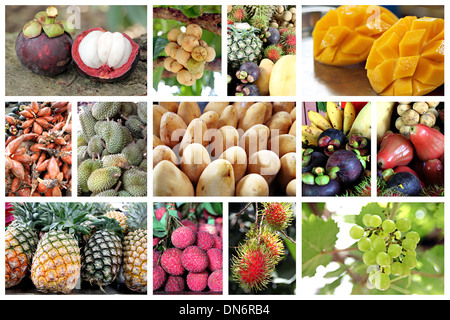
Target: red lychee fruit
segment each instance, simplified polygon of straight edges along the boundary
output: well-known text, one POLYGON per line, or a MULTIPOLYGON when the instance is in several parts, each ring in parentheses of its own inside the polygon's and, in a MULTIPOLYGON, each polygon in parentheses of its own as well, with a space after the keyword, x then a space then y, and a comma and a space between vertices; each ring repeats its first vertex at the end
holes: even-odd
POLYGON ((206 231, 213 235, 218 234, 218 231, 216 226, 208 223, 204 223, 204 224, 199 225, 199 231, 206 231))
POLYGON ((153 268, 153 289, 154 291, 157 290, 163 286, 166 280, 167 276, 165 272, 161 266, 156 266, 158 267, 153 268))
POLYGON ((171 248, 164 251, 161 256, 161 265, 166 272, 171 275, 182 275, 185 271, 184 267, 182 266, 181 259, 182 251, 179 249, 175 248, 171 248))
POLYGON ((220 236, 216 235, 213 235, 214 243, 213 248, 223 249, 223 242, 220 236))
POLYGON ((195 244, 206 252, 207 251, 214 246, 215 241, 212 235, 206 231, 199 231, 196 235, 197 239, 195 244))
POLYGON ((223 254, 222 250, 216 248, 212 248, 207 251, 207 253, 209 261, 209 268, 212 272, 213 271, 224 268, 223 267, 223 254))
POLYGON ((184 226, 178 228, 173 231, 171 237, 171 241, 174 246, 179 249, 184 249, 188 247, 189 246, 194 244, 196 240, 196 235, 192 229, 188 227, 184 226))
POLYGON ((202 272, 207 268, 209 264, 209 260, 208 256, 205 251, 200 248, 196 246, 190 246, 183 250, 181 257, 182 266, 187 270, 191 272, 202 272))
POLYGON ((167 211, 166 207, 160 207, 155 210, 155 216, 158 221, 161 221, 162 218, 167 211))
POLYGON ((179 276, 170 275, 167 280, 164 290, 166 292, 181 292, 185 290, 185 281, 183 277, 179 276))
POLYGON ((193 291, 198 292, 202 291, 207 287, 209 275, 207 271, 202 271, 204 272, 199 272, 197 273, 193 272, 189 272, 186 278, 186 282, 189 289, 193 291))
POLYGON ((161 264, 160 263, 161 252, 157 250, 154 250, 153 253, 153 267, 155 267, 161 264))
POLYGON ((191 220, 185 219, 180 222, 185 226, 190 227, 196 234, 198 231, 198 227, 196 223, 191 220))
POLYGON ((208 278, 208 286, 211 291, 216 292, 222 292, 223 290, 223 272, 222 268, 211 273, 208 278))

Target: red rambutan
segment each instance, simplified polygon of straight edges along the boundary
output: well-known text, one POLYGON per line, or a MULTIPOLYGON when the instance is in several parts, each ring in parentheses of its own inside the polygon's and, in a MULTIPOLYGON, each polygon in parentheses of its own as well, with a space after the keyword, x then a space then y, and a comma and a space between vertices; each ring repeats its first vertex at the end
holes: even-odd
POLYGON ((265 223, 274 230, 283 230, 287 228, 291 223, 293 218, 294 212, 293 213, 292 203, 262 203, 263 208, 260 212, 263 216, 265 223))
POLYGON ((276 62, 280 59, 283 54, 283 49, 276 45, 269 45, 265 50, 264 52, 264 56, 269 59, 275 63, 276 62))

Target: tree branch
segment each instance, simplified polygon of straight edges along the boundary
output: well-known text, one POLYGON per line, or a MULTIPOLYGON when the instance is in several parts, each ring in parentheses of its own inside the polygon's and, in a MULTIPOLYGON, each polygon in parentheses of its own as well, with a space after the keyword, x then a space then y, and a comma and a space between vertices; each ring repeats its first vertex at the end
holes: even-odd
POLYGON ((222 21, 221 14, 209 13, 204 13, 200 16, 195 18, 189 18, 182 13, 182 11, 173 8, 163 7, 153 7, 153 18, 155 19, 176 20, 186 24, 197 24, 203 29, 210 31, 217 35, 221 36, 221 27, 222 21))

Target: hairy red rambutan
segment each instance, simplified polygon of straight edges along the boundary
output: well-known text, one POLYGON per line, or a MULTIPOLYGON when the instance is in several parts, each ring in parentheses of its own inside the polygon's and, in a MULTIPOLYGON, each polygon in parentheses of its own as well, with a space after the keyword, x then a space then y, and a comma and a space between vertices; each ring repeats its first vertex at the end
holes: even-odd
POLYGON ((264 225, 261 229, 254 227, 248 232, 246 236, 248 241, 254 241, 261 246, 266 246, 271 254, 274 260, 278 263, 283 257, 285 253, 284 248, 283 242, 280 236, 275 232, 268 227, 264 225))
POLYGON ((269 59, 273 61, 271 62, 276 62, 280 59, 283 54, 283 49, 276 45, 269 45, 264 51, 264 56, 269 59))
POLYGON ((275 262, 268 248, 264 246, 260 246, 255 242, 246 242, 238 247, 236 252, 236 256, 233 256, 231 266, 232 276, 234 280, 242 287, 253 291, 257 291, 265 289, 271 278, 275 266, 275 262))
POLYGON ((286 229, 291 223, 293 218, 294 213, 293 210, 292 203, 262 203, 263 208, 260 212, 262 215, 266 224, 273 229, 278 231, 286 229))

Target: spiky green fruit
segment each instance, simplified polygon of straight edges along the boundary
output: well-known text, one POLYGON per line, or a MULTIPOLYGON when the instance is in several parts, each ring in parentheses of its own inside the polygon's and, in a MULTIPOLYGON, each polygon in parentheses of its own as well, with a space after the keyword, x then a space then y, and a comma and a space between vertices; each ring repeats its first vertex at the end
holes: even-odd
POLYGON ((145 102, 138 102, 137 105, 137 114, 140 120, 145 124, 147 124, 147 103, 145 102))
POLYGON ((283 56, 283 51, 281 47, 277 45, 268 45, 264 51, 264 57, 269 59, 273 62, 275 63, 276 62, 283 56))
POLYGON ((124 169, 129 169, 130 165, 128 158, 124 154, 120 153, 116 154, 113 154, 104 156, 101 160, 103 164, 103 167, 107 167, 114 166, 124 169))
POLYGON ((102 162, 99 160, 86 159, 78 166, 77 173, 78 186, 81 190, 84 194, 85 193, 89 192, 89 187, 88 189, 87 181, 92 172, 102 167, 102 162))
POLYGON ((125 155, 131 165, 135 166, 139 166, 143 159, 143 153, 138 143, 132 142, 122 149, 121 153, 125 155))
POLYGON ((141 170, 132 168, 124 172, 122 179, 123 187, 124 190, 129 192, 133 196, 147 196, 147 174, 141 170))
POLYGON ((104 149, 104 143, 99 135, 94 135, 89 141, 87 151, 88 151, 88 155, 92 157, 92 156, 96 157, 102 154, 102 153, 104 149))
POLYGON ((133 102, 123 102, 121 103, 120 114, 127 116, 132 114, 136 114, 137 110, 137 104, 133 102))
POLYGON ((117 197, 118 195, 118 191, 114 189, 110 189, 97 193, 92 193, 91 196, 98 197, 117 197))
POLYGON ((121 107, 121 103, 119 102, 96 102, 92 107, 92 114, 95 119, 100 120, 106 120, 106 119, 114 117, 119 111, 121 107))
POLYGON ((121 175, 121 169, 117 167, 108 167, 106 168, 101 168, 96 170, 92 172, 87 181, 87 186, 91 192, 98 193, 112 188, 118 181, 121 175))
POLYGON ((81 126, 81 130, 83 135, 84 136, 86 141, 88 141, 96 134, 95 131, 94 126, 95 128, 96 119, 93 117, 91 108, 89 107, 88 107, 84 109, 84 111, 79 114, 79 121, 81 126))
POLYGON ((120 124, 114 121, 107 121, 101 128, 100 136, 102 137, 106 145, 106 148, 110 154, 118 153, 122 150, 125 145, 126 138, 120 124))
POLYGON ((129 115, 126 120, 125 125, 129 130, 133 137, 142 138, 143 138, 143 130, 145 129, 145 125, 137 115, 129 115))

